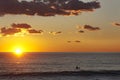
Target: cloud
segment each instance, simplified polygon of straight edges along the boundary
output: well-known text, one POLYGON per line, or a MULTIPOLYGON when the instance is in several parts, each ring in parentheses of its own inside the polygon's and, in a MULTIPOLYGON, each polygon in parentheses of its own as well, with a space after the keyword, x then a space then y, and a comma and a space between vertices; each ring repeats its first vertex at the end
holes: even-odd
POLYGON ((18 33, 22 31, 20 29, 10 28, 3 27, 2 29, 1 27, 1 32, 2 36, 13 35, 16 33, 18 33))
POLYGON ((80 25, 76 27, 78 29, 78 33, 85 33, 84 29, 85 30, 94 31, 100 30, 100 28, 98 27, 94 27, 90 25, 87 25, 81 26, 80 25))
POLYGON ((78 43, 82 42, 80 40, 77 40, 73 41, 67 41, 67 43, 72 43, 73 42, 78 43))
POLYGON ((71 43, 71 41, 66 41, 69 43, 71 43))
POLYGON ((82 41, 77 40, 73 42, 79 43, 82 41))
POLYGON ((115 26, 120 26, 120 23, 116 22, 113 22, 112 25, 115 26))
POLYGON ((80 33, 84 33, 84 31, 82 30, 77 31, 80 33))
POLYGON ((31 28, 31 26, 25 23, 19 24, 12 23, 14 24, 10 25, 14 28, 20 28, 27 29, 31 28))
POLYGON ((26 34, 30 33, 28 34, 34 34, 32 33, 36 34, 40 33, 39 34, 43 33, 43 30, 40 30, 32 29, 31 25, 25 23, 17 24, 13 23, 11 26, 12 27, 6 28, 7 27, 2 27, 0 30, 0 35, 3 36, 14 35, 18 33, 20 34, 20 33, 25 35, 26 34))
POLYGON ((39 30, 31 29, 27 31, 30 33, 43 33, 43 30, 39 30))
POLYGON ((38 0, 29 2, 27 1, 23 1, 19 2, 18 0, 0 0, 0 16, 3 16, 7 14, 11 14, 15 15, 19 14, 19 15, 23 14, 28 15, 32 15, 47 16, 63 15, 79 15, 79 13, 87 11, 94 11, 94 9, 96 9, 100 8, 100 2, 97 1, 85 2, 78 0, 47 0, 43 2, 39 2, 38 0))
POLYGON ((55 32, 52 31, 48 33, 55 35, 63 33, 61 31, 55 32))
POLYGON ((88 25, 84 25, 84 29, 92 31, 100 30, 100 28, 99 27, 95 27, 88 25))

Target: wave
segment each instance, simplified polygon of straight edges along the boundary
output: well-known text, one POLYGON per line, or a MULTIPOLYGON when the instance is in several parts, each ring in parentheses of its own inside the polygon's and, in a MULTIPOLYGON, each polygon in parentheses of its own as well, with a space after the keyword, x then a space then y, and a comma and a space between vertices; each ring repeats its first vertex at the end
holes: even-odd
POLYGON ((106 70, 94 71, 86 70, 82 70, 80 71, 66 71, 52 72, 31 72, 17 73, 8 73, 0 74, 0 76, 85 76, 98 75, 120 75, 120 70, 106 70))

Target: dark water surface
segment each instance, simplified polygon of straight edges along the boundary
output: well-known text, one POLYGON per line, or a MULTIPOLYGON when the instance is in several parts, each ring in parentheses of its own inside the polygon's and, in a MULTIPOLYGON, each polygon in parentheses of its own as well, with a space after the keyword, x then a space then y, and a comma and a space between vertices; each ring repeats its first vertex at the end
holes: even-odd
POLYGON ((80 70, 89 70, 93 71, 104 70, 120 70, 120 53, 41 53, 36 53, 32 52, 34 53, 23 53, 25 54, 20 57, 17 57, 11 53, 0 53, 0 74, 13 73, 22 73, 29 72, 27 73, 38 72, 52 72, 69 71, 76 71, 75 67, 78 66, 80 67, 80 70))

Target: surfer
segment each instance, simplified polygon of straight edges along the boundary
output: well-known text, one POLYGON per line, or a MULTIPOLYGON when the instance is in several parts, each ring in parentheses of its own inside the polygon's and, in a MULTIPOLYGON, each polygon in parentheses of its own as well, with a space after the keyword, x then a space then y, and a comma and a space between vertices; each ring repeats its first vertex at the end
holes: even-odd
POLYGON ((76 66, 76 70, 79 70, 81 68, 78 66, 76 66))

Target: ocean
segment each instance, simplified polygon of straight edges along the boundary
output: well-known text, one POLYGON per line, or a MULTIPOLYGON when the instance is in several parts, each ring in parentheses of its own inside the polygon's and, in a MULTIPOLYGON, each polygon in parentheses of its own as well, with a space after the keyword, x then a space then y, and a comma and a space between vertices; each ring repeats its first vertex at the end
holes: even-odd
POLYGON ((10 80, 8 79, 15 80, 21 80, 22 77, 23 79, 24 80, 28 80, 28 78, 30 78, 29 80, 120 80, 120 53, 82 53, 66 52, 68 53, 62 52, 42 52, 34 53, 36 52, 33 52, 29 53, 25 53, 20 57, 18 57, 14 55, 11 53, 0 53, 0 80, 10 80), (78 69, 75 68, 78 67, 78 69), (82 74, 83 73, 85 74, 82 74))

